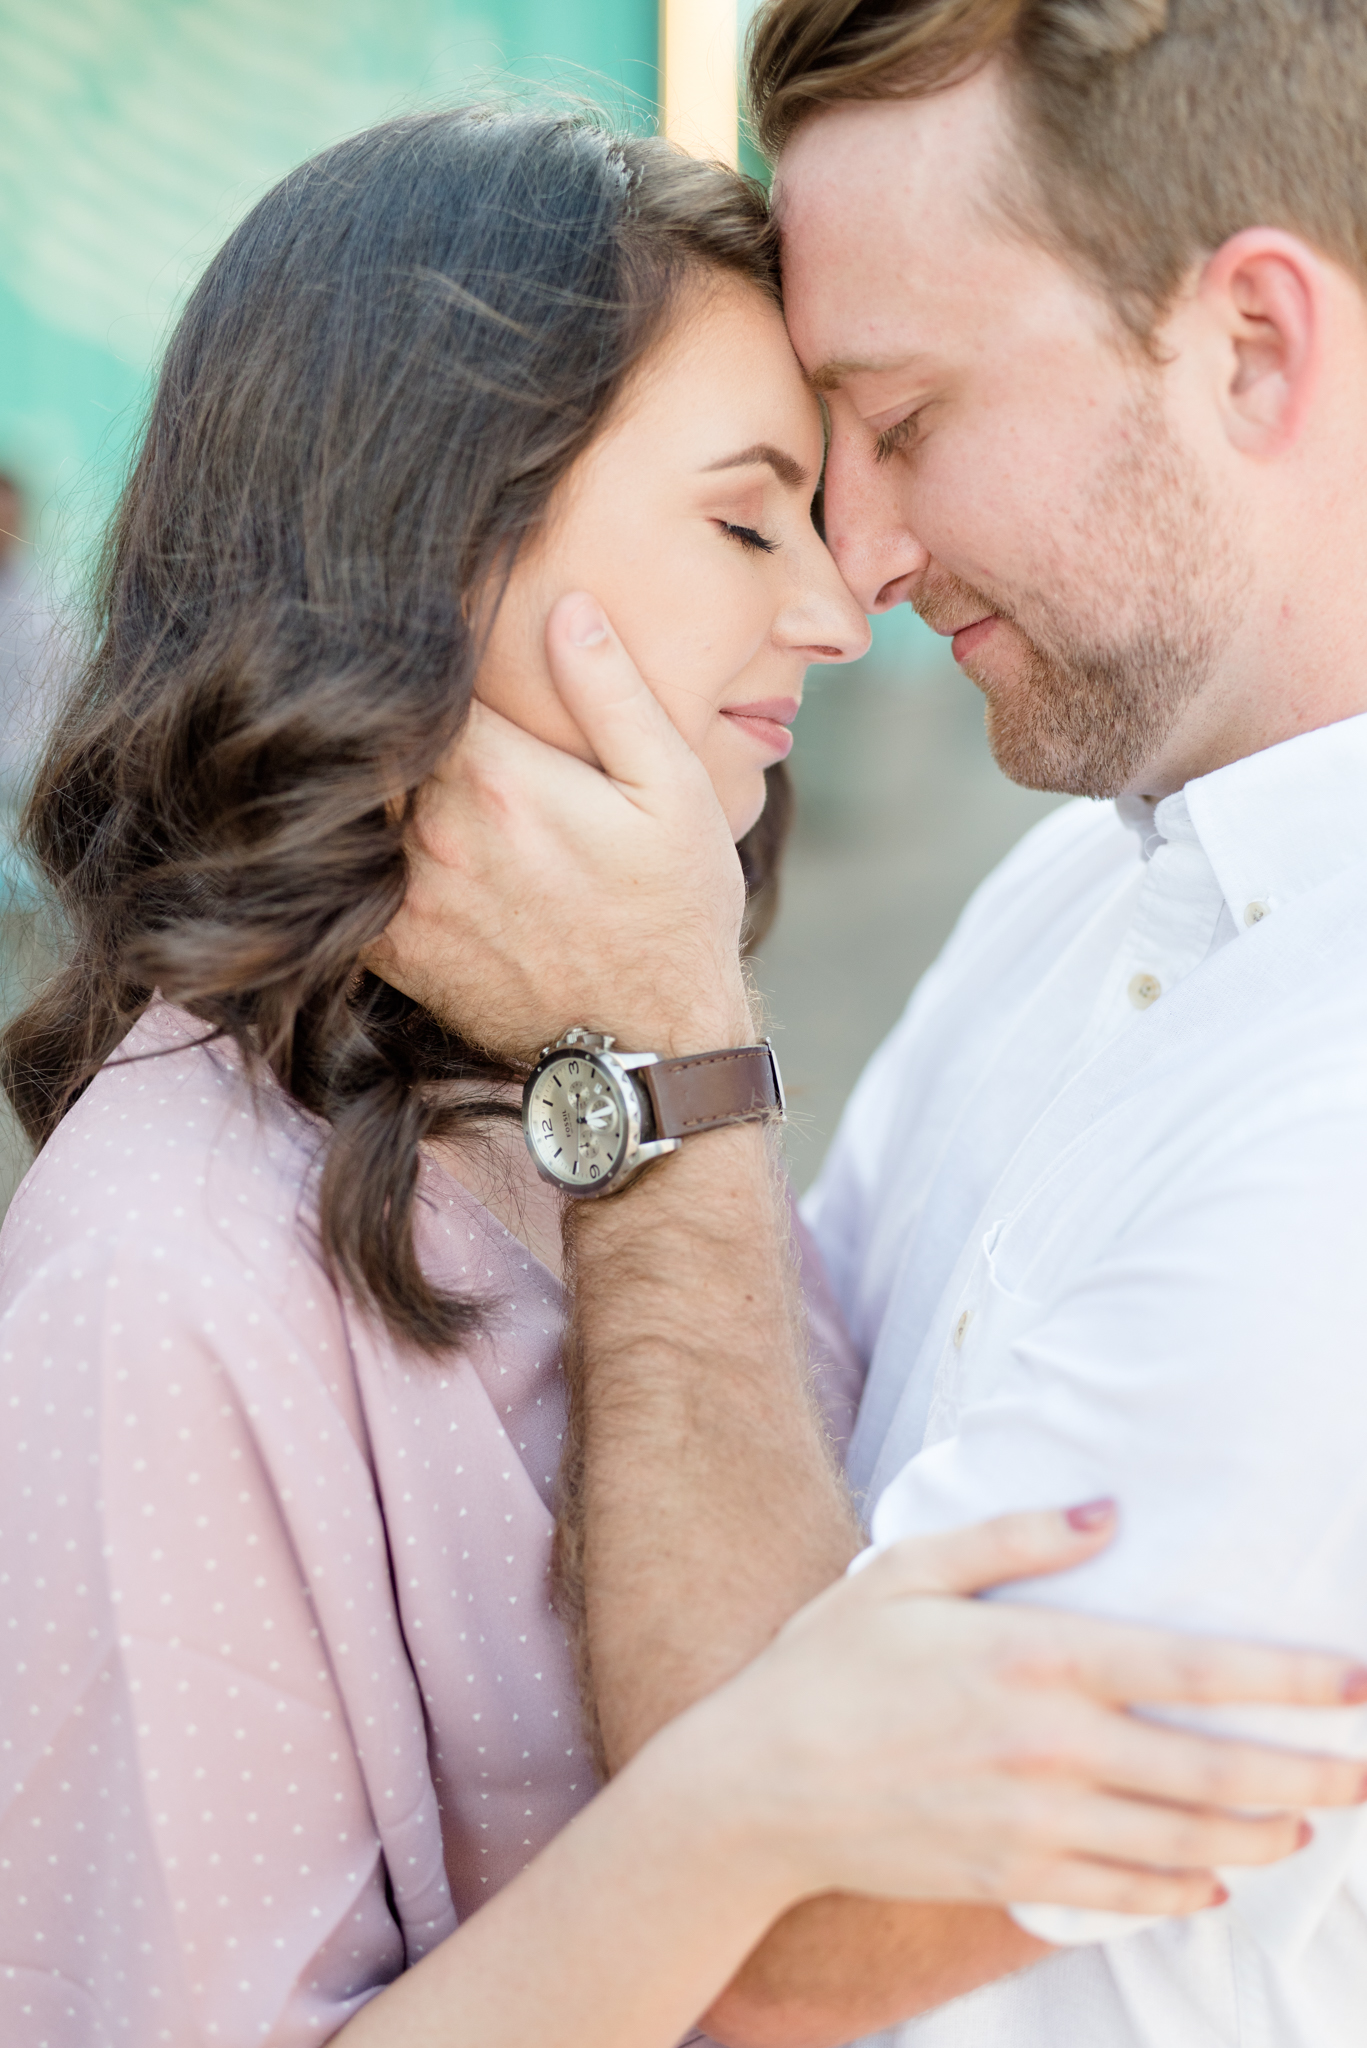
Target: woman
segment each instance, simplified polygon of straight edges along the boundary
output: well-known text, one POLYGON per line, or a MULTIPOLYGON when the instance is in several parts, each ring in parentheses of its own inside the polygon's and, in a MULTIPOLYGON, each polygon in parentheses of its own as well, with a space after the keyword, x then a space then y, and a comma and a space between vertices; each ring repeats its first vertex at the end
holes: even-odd
MULTIPOLYGON (((108 544, 100 638, 38 782, 28 836, 68 924, 69 964, 5 1038, 6 1084, 42 1154, 5 1223, 0 1298, 13 1623, 0 2012, 13 2041, 666 2044, 706 2005, 771 1921, 798 1897, 833 1887, 973 1897, 983 1822, 1013 1835, 1039 1896, 1114 1904, 1101 1862, 1118 1796, 1181 1800, 1197 1744, 1125 1727, 1134 1762, 1066 1852, 1010 1798, 1011 1678, 983 1693, 1001 1776, 924 1819, 914 1798, 961 1733, 918 1705, 913 1673, 936 1639, 925 1586, 958 1591, 1080 1561, 1108 1537, 1106 1518, 1040 1516, 892 1558, 824 1597, 746 1673, 657 1736, 597 1799, 547 1580, 562 1410, 556 1212, 530 1172, 511 1113, 519 1078, 363 967, 406 895, 405 836, 416 797, 458 735, 473 695, 571 749, 540 654, 546 608, 587 570, 648 671, 669 652, 667 708, 715 778, 762 914, 782 831, 781 757, 805 662, 857 652, 866 631, 811 525, 821 421, 781 333, 770 228, 750 187, 650 142, 611 143, 580 122, 472 112, 399 121, 329 151, 265 198, 209 268, 170 347, 144 445, 108 544), (869 1798, 854 1818, 841 1779, 856 1757, 869 1798)), ((1334 1660, 1210 1657, 1135 1631, 1088 1632, 1100 1700, 1228 1689, 1339 1699, 1347 1674, 1334 1660)), ((1194 1815, 1174 1803, 1128 1898, 1167 1911, 1215 1896, 1205 1864, 1286 1854, 1297 1822, 1194 1815)), ((1274 1807, 1355 1797, 1341 1766, 1256 1777, 1239 1794, 1274 1807)), ((858 1377, 808 1272, 833 1431, 847 1418, 858 1377)), ((1077 1684, 1068 1724, 1103 1740, 1125 1720, 1077 1684)), ((970 1610, 975 1653, 1032 1619, 970 1610)))

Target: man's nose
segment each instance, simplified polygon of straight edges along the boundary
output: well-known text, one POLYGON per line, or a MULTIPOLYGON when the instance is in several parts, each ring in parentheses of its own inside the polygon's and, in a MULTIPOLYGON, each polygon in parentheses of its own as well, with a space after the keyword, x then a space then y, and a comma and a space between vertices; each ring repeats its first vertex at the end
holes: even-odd
POLYGON ((827 456, 824 491, 824 521, 827 544, 847 583, 867 613, 883 612, 909 599, 929 563, 929 553, 910 528, 894 471, 877 464, 872 447, 862 447, 855 433, 833 430, 827 456))

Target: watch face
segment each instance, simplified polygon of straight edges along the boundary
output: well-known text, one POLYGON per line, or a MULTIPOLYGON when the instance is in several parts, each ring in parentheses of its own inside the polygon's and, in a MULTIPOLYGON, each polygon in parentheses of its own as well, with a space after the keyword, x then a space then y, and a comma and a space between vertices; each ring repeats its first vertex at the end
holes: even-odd
POLYGON ((594 1057, 575 1049, 555 1053, 540 1064, 524 1108, 524 1127, 533 1156, 545 1174, 572 1191, 583 1191, 610 1178, 623 1160, 630 1136, 628 1114, 617 1082, 594 1057))

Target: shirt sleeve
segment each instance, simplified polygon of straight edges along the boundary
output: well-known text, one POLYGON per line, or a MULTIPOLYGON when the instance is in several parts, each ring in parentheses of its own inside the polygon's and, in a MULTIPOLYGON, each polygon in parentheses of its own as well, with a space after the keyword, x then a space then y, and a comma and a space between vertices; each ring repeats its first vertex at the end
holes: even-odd
MULTIPOLYGON (((915 1457, 882 1493, 871 1524, 877 1544, 1006 1511, 1114 1495, 1122 1510, 1118 1541, 1086 1567, 993 1595, 1195 1630, 1367 1655, 1367 1337, 1367 1083, 1339 1072, 1299 1091, 1293 1083, 1211 1116, 1208 1132, 1187 1133, 1118 1229, 1098 1233, 1096 1254, 1060 1268, 1056 1289, 1029 1260, 1014 1270, 1009 1231, 990 1253, 983 1297, 965 1338, 965 1396, 950 1434, 915 1457)), ((1302 1947, 1363 1846, 1357 1811, 1319 1817, 1313 1848, 1266 1871, 1223 1872, 1241 1917, 1265 1947, 1302 1947)), ((1228 1709, 1180 1716, 1191 1724, 1347 1754, 1367 1754, 1367 1718, 1361 1710, 1228 1709)), ((1052 1939, 1098 1939, 1135 1922, 1030 1908, 1030 1928, 1052 1939)))
MULTIPOLYGON (((0 1699, 0 2036, 9 2048, 89 2048, 117 2041, 280 2048, 325 2040, 404 1962, 374 1821, 327 1644, 241 1376, 253 1368, 289 1408, 300 1341, 236 1273, 216 1277, 199 1247, 182 1261, 171 1247, 64 1254, 26 1280, 0 1320, 0 1511, 7 1677, 0 1699)), ((326 1427, 300 1405, 296 1419, 314 1454, 299 1479, 326 1494, 326 1427)), ((340 1550, 349 1535, 341 1498, 322 1498, 340 1550)))

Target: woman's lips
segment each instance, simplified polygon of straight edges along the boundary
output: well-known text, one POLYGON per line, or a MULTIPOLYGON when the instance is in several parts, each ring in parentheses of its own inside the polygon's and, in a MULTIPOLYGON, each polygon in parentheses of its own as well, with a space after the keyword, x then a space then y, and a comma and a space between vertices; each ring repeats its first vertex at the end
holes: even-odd
POLYGON ((748 704, 721 707, 722 714, 743 730, 777 760, 785 758, 791 749, 794 739, 788 728, 796 717, 800 706, 799 700, 791 698, 776 698, 748 704))
POLYGON ((998 621, 996 615, 990 614, 958 630, 952 637, 952 651, 955 661, 961 663, 988 635, 998 621))

